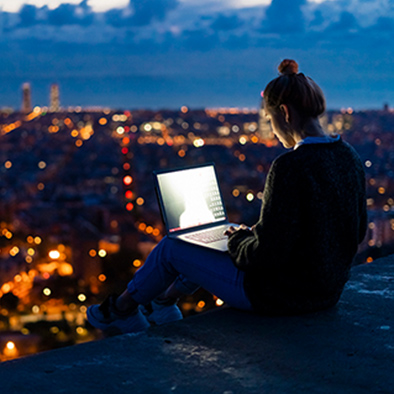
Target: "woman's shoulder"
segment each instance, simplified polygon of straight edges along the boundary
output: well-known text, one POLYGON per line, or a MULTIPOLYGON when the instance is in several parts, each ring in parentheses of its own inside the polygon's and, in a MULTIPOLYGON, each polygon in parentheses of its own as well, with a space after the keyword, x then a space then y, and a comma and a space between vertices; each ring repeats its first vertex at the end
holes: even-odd
POLYGON ((276 158, 272 163, 272 168, 275 169, 287 168, 292 165, 296 165, 296 167, 300 161, 301 163, 299 152, 296 151, 298 150, 291 150, 283 153, 277 157, 276 158))
POLYGON ((299 146, 297 149, 285 152, 275 159, 272 164, 272 171, 279 172, 286 171, 286 173, 293 173, 301 170, 305 173, 310 167, 311 171, 318 170, 325 163, 330 166, 333 159, 337 163, 342 162, 346 163, 353 162, 359 162, 360 160, 359 156, 355 149, 349 144, 341 139, 331 143, 321 144, 308 144, 299 146))

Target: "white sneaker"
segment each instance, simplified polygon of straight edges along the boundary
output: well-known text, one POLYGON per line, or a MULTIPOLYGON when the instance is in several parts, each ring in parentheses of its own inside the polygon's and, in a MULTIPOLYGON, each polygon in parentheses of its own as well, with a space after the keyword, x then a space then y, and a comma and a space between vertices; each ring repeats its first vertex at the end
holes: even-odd
POLYGON ((148 306, 144 306, 140 305, 139 307, 140 311, 144 314, 149 322, 158 325, 160 325, 176 321, 182 320, 183 318, 182 312, 176 304, 170 305, 161 304, 153 301, 148 306))
POLYGON ((146 330, 150 325, 146 318, 138 308, 130 313, 126 314, 121 313, 115 309, 116 296, 111 295, 100 305, 91 305, 87 310, 87 321, 93 326, 103 331, 106 336, 111 336, 129 333, 134 333, 146 330))

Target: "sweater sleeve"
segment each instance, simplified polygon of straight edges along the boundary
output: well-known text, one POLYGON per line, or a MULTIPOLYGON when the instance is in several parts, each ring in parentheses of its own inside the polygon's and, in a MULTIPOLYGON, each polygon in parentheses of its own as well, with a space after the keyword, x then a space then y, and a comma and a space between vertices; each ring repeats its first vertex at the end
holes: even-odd
POLYGON ((269 266, 273 262, 285 261, 298 241, 298 231, 300 224, 299 218, 300 214, 299 208, 300 204, 299 193, 301 189, 299 171, 289 164, 285 154, 274 161, 268 174, 265 186, 260 218, 253 232, 246 230, 240 230, 231 235, 228 243, 230 255, 235 265, 242 270, 246 270, 257 264, 269 266))

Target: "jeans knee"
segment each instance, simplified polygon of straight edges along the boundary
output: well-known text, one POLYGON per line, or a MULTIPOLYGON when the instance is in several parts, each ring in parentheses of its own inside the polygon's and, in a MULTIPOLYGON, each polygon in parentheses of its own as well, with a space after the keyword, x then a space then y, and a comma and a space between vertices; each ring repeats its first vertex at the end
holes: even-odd
POLYGON ((169 236, 164 236, 157 246, 161 251, 161 253, 166 253, 164 254, 168 255, 168 252, 171 251, 174 246, 178 241, 174 239, 167 237, 169 236))

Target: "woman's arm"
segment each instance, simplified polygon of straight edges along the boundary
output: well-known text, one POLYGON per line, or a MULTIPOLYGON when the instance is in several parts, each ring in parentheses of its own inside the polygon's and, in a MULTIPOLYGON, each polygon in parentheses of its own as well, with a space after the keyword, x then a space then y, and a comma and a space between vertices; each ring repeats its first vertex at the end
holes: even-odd
POLYGON ((241 270, 245 270, 250 266, 256 264, 269 264, 274 260, 279 261, 286 258, 298 239, 298 231, 300 224, 300 212, 299 191, 301 187, 297 170, 289 166, 287 155, 283 155, 273 163, 269 172, 265 186, 260 218, 257 224, 251 229, 241 227, 230 231, 228 245, 230 254, 235 265, 241 270))

